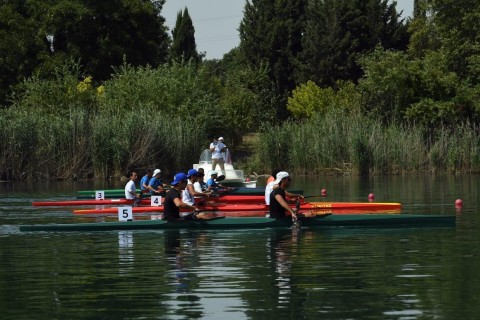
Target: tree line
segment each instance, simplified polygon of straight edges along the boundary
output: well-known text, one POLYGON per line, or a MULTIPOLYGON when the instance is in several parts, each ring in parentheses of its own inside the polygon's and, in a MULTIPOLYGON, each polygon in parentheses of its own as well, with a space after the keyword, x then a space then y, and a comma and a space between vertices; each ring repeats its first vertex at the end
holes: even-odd
MULTIPOLYGON (((335 123, 340 118, 356 121, 367 118, 375 120, 372 128, 377 126, 414 129, 422 138, 420 144, 428 151, 446 131, 461 127, 477 132, 479 116, 479 54, 478 37, 480 4, 473 0, 415 0, 414 16, 405 20, 397 10, 395 0, 251 0, 245 2, 244 16, 239 26, 240 44, 218 60, 206 60, 196 49, 194 24, 186 8, 178 13, 175 26, 170 35, 161 12, 165 1, 132 0, 78 1, 71 0, 21 1, 5 0, 0 5, 0 95, 2 130, 2 177, 15 178, 36 166, 60 144, 55 139, 61 140, 74 152, 78 141, 82 140, 82 160, 61 158, 62 166, 54 156, 42 177, 48 178, 66 176, 73 164, 82 161, 84 177, 106 176, 128 167, 146 167, 180 159, 186 164, 196 162, 196 156, 212 135, 221 132, 230 139, 232 147, 238 144, 246 132, 259 132, 259 145, 284 145, 289 134, 275 134, 289 128, 300 131, 298 124, 308 127, 318 125, 320 116, 335 123), (120 142, 114 130, 101 139, 102 130, 112 131, 97 122, 110 117, 132 120, 118 122, 118 126, 136 125, 149 128, 148 112, 160 115, 156 125, 168 126, 162 119, 187 123, 191 134, 183 131, 180 141, 189 141, 182 151, 153 141, 159 135, 148 133, 153 145, 134 139, 120 142), (18 119, 29 122, 41 152, 32 150, 31 141, 13 133, 21 124, 18 119), (128 150, 132 144, 168 151, 175 156, 150 157, 143 151, 141 157, 128 150), (57 132, 47 134, 42 126, 58 123, 57 132)), ((368 143, 361 143, 350 154, 336 154, 334 162, 356 163, 357 172, 375 171, 372 163, 396 161, 374 158, 368 143)), ((249 165, 267 171, 274 165, 301 167, 288 153, 273 159, 259 151, 249 165)), ((470 164, 449 165, 448 169, 476 170, 475 157, 463 157, 470 164)), ((471 153, 478 149, 478 142, 472 141, 471 153)), ((446 170, 438 161, 432 165, 446 170)), ((318 165, 330 166, 322 160, 318 165)), ((391 170, 382 164, 382 171, 391 170)))

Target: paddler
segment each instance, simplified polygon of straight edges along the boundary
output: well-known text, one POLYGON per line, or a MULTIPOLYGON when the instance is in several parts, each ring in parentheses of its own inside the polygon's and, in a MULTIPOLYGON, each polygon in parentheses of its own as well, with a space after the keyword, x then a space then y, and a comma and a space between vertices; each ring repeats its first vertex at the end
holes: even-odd
POLYGON ((215 169, 210 172, 210 176, 212 176, 207 180, 206 184, 208 192, 209 191, 218 191, 219 188, 222 188, 226 190, 230 190, 231 188, 218 184, 216 180, 218 177, 218 173, 215 169))
POLYGON ((210 193, 203 192, 199 192, 195 190, 194 185, 198 179, 198 175, 199 175, 198 171, 195 169, 190 169, 187 174, 188 181, 185 189, 183 192, 182 201, 190 205, 194 205, 195 203, 195 197, 209 197, 210 193))
POLYGON ((186 188, 188 179, 187 175, 184 173, 177 173, 174 177, 174 181, 171 183, 172 187, 166 194, 165 199, 163 204, 164 208, 163 216, 163 220, 172 221, 182 219, 184 219, 180 217, 180 208, 186 208, 198 213, 198 210, 195 206, 185 203, 180 199, 182 199, 181 192, 186 188))
MULTIPOLYGON (((279 175, 281 176, 279 177, 284 177, 286 174, 288 177, 288 173, 284 171, 280 171, 276 173, 271 172, 273 173, 271 174, 275 174, 276 178, 275 180, 268 183, 267 184, 265 190, 265 203, 270 206, 270 196, 273 190, 277 188, 278 187, 279 175)), ((303 195, 299 194, 295 194, 291 193, 286 190, 285 189, 285 193, 286 197, 290 198, 294 198, 297 200, 302 199, 305 197, 303 195)), ((286 202, 291 202, 291 199, 286 202)))
POLYGON ((140 182, 140 188, 143 194, 144 193, 148 193, 149 191, 149 187, 148 189, 149 182, 151 179, 153 175, 153 173, 152 169, 147 169, 146 173, 142 178, 140 182))
POLYGON ((127 183, 125 187, 125 198, 131 200, 132 200, 136 199, 140 197, 140 195, 136 193, 136 189, 135 182, 137 179, 137 174, 135 171, 131 171, 130 174, 130 179, 127 183))
POLYGON ((195 191, 199 192, 203 192, 207 190, 206 182, 204 180, 205 173, 203 168, 198 168, 197 173, 197 180, 194 184, 194 187, 195 191))
POLYGON ((287 217, 287 212, 291 213, 292 221, 297 221, 297 214, 296 209, 291 208, 288 203, 286 199, 286 188, 290 186, 291 179, 288 173, 284 171, 280 171, 276 176, 275 185, 279 185, 270 193, 270 202, 269 209, 270 217, 277 219, 282 219, 287 217))
POLYGON ((162 181, 160 180, 161 170, 159 169, 155 169, 153 173, 152 177, 149 182, 148 187, 149 190, 151 194, 159 194, 164 193, 164 187, 162 181))

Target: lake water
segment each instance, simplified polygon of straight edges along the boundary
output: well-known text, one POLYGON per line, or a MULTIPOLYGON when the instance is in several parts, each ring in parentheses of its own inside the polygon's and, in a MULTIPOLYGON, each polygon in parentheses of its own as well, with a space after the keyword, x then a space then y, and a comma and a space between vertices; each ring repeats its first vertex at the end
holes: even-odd
POLYGON ((302 230, 298 232, 291 230, 182 231, 53 232, 20 232, 17 225, 82 220, 92 221, 99 218, 72 217, 71 208, 32 207, 30 201, 52 199, 73 199, 77 190, 123 187, 119 185, 94 185, 90 183, 51 183, 33 184, 0 182, 0 319, 417 319, 478 319, 480 314, 480 224, 479 176, 357 177, 294 177, 292 188, 305 190, 305 194, 318 195, 323 187, 329 194, 323 201, 367 201, 368 193, 374 193, 378 202, 402 202, 402 213, 443 214, 457 214, 457 226, 449 228, 356 229, 302 230), (453 204, 458 197, 464 200, 464 207, 459 211, 453 204))

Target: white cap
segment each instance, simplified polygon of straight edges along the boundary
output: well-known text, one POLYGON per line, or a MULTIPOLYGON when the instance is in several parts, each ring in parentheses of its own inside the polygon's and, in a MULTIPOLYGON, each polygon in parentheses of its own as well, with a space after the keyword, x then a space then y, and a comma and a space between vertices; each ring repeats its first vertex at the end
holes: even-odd
POLYGON ((214 170, 210 172, 210 175, 214 175, 219 173, 215 170, 214 170))
POLYGON ((224 140, 223 137, 219 137, 218 140, 222 140, 223 141, 224 140))
POLYGON ((153 176, 155 176, 160 173, 161 173, 161 170, 159 169, 155 169, 153 173, 153 176))
POLYGON ((283 171, 279 172, 278 172, 276 176, 276 181, 275 179, 274 184, 279 184, 283 178, 289 177, 289 174, 287 172, 283 171))

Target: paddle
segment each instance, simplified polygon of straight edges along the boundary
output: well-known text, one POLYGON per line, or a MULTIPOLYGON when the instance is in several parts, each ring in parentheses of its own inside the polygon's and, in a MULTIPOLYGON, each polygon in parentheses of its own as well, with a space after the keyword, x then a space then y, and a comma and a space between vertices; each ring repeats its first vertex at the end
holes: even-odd
POLYGON ((219 176, 214 180, 217 182, 219 182, 225 180, 226 176, 225 175, 221 175, 219 176))
MULTIPOLYGON (((203 210, 195 210, 183 216, 184 219, 187 220, 197 220, 198 218, 197 216, 200 214, 205 212, 209 212, 213 213, 216 211, 218 211, 218 209, 205 209, 203 210)), ((200 220, 210 220, 215 218, 217 217, 216 215, 214 216, 203 218, 198 219, 200 220)))
MULTIPOLYGON (((298 217, 297 217, 293 219, 292 227, 296 229, 300 229, 301 225, 300 220, 299 222, 298 217)), ((295 210, 295 212, 298 216, 300 210, 301 204, 299 198, 297 198, 295 210)))
POLYGON ((137 207, 141 201, 143 196, 143 194, 141 191, 138 198, 136 197, 133 204, 133 207, 137 207))

